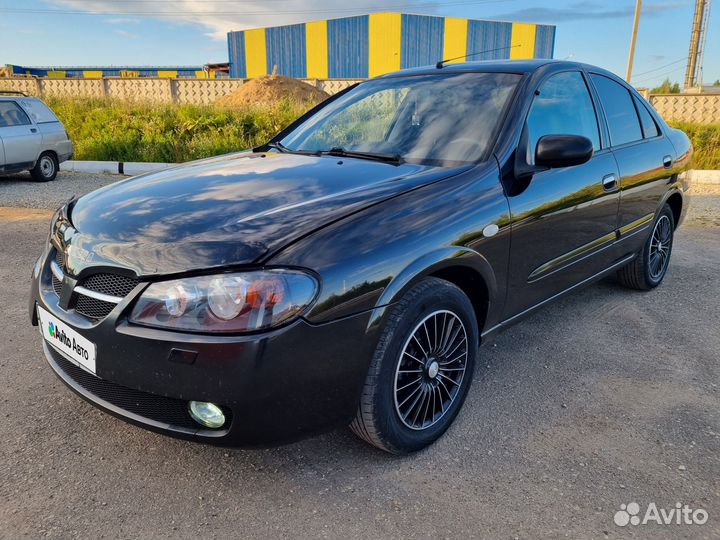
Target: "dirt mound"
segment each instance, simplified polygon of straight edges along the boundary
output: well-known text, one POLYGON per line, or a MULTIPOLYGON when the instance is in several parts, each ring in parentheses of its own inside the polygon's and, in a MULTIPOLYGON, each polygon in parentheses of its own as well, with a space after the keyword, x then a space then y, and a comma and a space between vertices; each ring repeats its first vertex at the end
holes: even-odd
POLYGON ((245 107, 260 104, 268 104, 273 105, 284 100, 288 100, 312 107, 330 97, 327 93, 299 80, 282 76, 265 76, 260 78, 253 79, 244 84, 236 91, 217 100, 217 105, 232 107, 245 107))

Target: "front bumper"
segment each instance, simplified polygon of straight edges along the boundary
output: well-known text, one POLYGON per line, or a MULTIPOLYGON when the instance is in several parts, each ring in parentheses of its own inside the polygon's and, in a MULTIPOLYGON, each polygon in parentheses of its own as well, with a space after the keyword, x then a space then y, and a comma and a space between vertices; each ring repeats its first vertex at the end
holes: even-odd
POLYGON ((142 327, 128 323, 125 314, 131 306, 139 287, 100 322, 91 322, 74 312, 61 309, 51 285, 46 253, 38 262, 32 279, 30 305, 31 320, 37 325, 36 309, 39 305, 97 345, 96 375, 91 374, 68 360, 43 340, 45 355, 52 369, 70 388, 98 407, 125 420, 168 435, 228 446, 272 445, 291 441, 349 423, 355 414, 371 357, 378 339, 376 327, 368 324, 374 313, 367 312, 321 325, 313 325, 301 319, 281 328, 258 335, 228 336, 189 334, 142 327), (229 419, 221 429, 211 430, 194 423, 187 411, 188 400, 208 401, 221 405, 229 419))

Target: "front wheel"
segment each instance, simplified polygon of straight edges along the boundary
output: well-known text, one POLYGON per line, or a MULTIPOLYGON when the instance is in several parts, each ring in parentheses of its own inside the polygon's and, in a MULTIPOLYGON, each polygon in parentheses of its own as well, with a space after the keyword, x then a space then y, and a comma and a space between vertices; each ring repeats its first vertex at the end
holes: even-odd
POLYGON ((669 205, 665 204, 659 213, 653 226, 652 232, 638 256, 626 266, 620 269, 617 274, 619 282, 626 287, 641 290, 650 290, 658 286, 664 278, 667 271, 673 244, 675 226, 673 213, 669 205))
POLYGON ((57 158, 51 152, 43 152, 40 156, 34 168, 30 170, 31 175, 33 179, 38 182, 48 182, 55 179, 58 171, 59 166, 57 158))
POLYGON ((455 285, 437 278, 426 278, 406 293, 393 308, 378 344, 366 380, 357 414, 350 427, 354 433, 372 445, 389 452, 399 454, 417 451, 431 444, 445 432, 458 414, 470 386, 478 352, 478 328, 472 304, 466 295, 455 285))

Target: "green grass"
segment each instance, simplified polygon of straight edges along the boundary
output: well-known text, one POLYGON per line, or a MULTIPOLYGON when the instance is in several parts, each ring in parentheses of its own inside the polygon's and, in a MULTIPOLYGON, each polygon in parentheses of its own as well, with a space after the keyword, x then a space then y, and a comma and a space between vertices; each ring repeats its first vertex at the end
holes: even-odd
POLYGON ((706 125, 683 122, 671 122, 671 126, 682 130, 691 138, 695 152, 693 169, 703 169, 720 170, 720 125, 716 124, 710 125, 706 125))
MULTIPOLYGON (((68 130, 75 145, 75 159, 86 160, 161 162, 177 163, 251 148, 267 141, 304 112, 309 107, 287 101, 272 107, 267 106, 246 110, 238 110, 214 106, 114 102, 100 99, 75 99, 51 99, 47 102, 55 111, 68 130)), ((692 140, 695 150, 695 169, 720 169, 720 125, 705 125, 673 122, 673 126, 684 130, 692 140)))
POLYGON ((48 103, 66 127, 75 146, 75 160, 137 161, 142 162, 183 162, 251 148, 267 141, 304 112, 307 107, 286 101, 274 107, 260 107, 250 110, 237 110, 214 106, 132 103, 85 99, 49 99, 48 103))

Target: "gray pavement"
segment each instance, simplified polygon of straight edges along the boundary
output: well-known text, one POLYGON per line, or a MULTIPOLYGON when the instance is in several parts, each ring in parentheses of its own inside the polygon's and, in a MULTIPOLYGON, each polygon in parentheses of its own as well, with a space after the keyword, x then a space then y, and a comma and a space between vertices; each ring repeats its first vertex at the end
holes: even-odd
MULTIPOLYGON (((341 430, 284 447, 263 450, 223 449, 174 440, 150 433, 97 411, 70 392, 52 373, 43 358, 37 329, 28 324, 26 291, 30 269, 47 236, 48 211, 0 208, 0 304, 4 319, 0 329, 0 372, 2 435, 0 442, 0 537, 107 538, 275 538, 448 538, 471 537, 524 538, 718 538, 720 532, 720 283, 720 195, 701 191, 694 197, 698 210, 679 231, 666 283, 651 293, 627 291, 608 279, 548 307, 486 344, 468 399, 453 428, 432 448, 408 457, 394 457, 378 452, 341 430), (709 518, 705 525, 614 525, 613 514, 632 501, 640 504, 642 515, 650 502, 669 511, 677 502, 707 511, 709 518)), ((0 206, 20 206, 8 193, 0 180, 0 206)), ((85 177, 69 180, 87 186, 85 177)))

